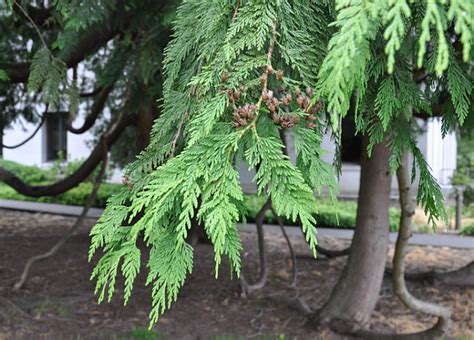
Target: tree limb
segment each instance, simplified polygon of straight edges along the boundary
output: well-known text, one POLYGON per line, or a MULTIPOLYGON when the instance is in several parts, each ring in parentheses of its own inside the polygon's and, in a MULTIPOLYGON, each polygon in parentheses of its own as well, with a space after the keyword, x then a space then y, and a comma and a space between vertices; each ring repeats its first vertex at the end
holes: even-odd
POLYGON ((81 134, 89 130, 94 124, 100 114, 103 110, 111 92, 114 87, 110 85, 105 87, 100 90, 91 108, 90 112, 87 116, 82 126, 78 128, 74 128, 71 121, 66 129, 70 132, 74 134, 81 134))
POLYGON ((53 184, 40 186, 35 186, 29 185, 23 181, 10 171, 0 167, 0 180, 13 188, 19 193, 30 197, 53 196, 63 193, 78 185, 83 181, 91 174, 102 159, 103 145, 104 143, 108 151, 128 125, 133 124, 135 116, 123 112, 107 131, 102 135, 98 144, 84 163, 71 175, 53 184))
MULTIPOLYGON (((75 66, 122 31, 124 26, 127 24, 131 13, 126 14, 122 13, 113 13, 107 21, 93 25, 79 34, 81 39, 59 52, 58 56, 69 68, 75 66)), ((4 63, 0 62, 0 69, 2 69, 7 73, 11 83, 23 83, 27 82, 29 76, 31 63, 27 62, 15 63, 4 63)))
POLYGON ((260 272, 258 280, 252 284, 248 283, 242 272, 241 275, 242 296, 249 294, 264 287, 266 283, 268 275, 268 270, 266 254, 265 249, 264 230, 263 225, 265 214, 267 210, 271 209, 272 203, 270 196, 263 205, 257 214, 255 220, 257 232, 258 240, 259 258, 260 268, 260 272))
POLYGON ((18 148, 22 146, 28 142, 36 135, 43 125, 46 119, 47 109, 46 109, 42 117, 40 122, 36 128, 32 133, 31 135, 21 142, 17 144, 13 145, 6 145, 2 144, 1 143, 0 148, 10 149, 14 149, 18 148))
POLYGON ((412 232, 412 218, 415 212, 415 205, 413 199, 413 189, 410 178, 409 154, 406 150, 402 157, 402 162, 397 171, 397 175, 400 197, 401 213, 400 222, 400 226, 395 248, 395 252, 393 260, 393 284, 394 292, 405 306, 415 311, 437 316, 438 320, 437 324, 432 328, 422 333, 417 333, 417 336, 425 335, 432 336, 443 336, 450 324, 451 311, 445 307, 423 301, 411 295, 407 288, 404 275, 405 271, 405 263, 404 259, 409 240, 412 232))
POLYGON ((52 9, 50 8, 40 8, 29 4, 25 6, 23 6, 23 7, 28 16, 27 18, 25 14, 18 6, 13 6, 13 10, 16 14, 29 20, 28 17, 38 26, 41 26, 45 24, 48 19, 52 16, 52 9))

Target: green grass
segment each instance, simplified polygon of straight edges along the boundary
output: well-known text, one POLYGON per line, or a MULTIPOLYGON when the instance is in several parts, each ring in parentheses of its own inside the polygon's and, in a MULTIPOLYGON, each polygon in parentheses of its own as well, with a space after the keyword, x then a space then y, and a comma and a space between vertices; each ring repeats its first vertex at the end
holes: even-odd
POLYGON ((117 339, 121 339, 142 340, 157 340, 162 339, 162 338, 159 333, 156 332, 152 330, 150 330, 143 328, 136 328, 118 337, 117 339))

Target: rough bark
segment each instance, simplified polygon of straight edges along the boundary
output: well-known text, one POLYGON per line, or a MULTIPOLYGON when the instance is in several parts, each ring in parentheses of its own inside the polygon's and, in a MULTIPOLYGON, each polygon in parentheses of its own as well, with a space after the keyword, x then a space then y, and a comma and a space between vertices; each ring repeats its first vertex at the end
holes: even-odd
MULTIPOLYGON (((391 179, 389 166, 390 148, 384 143, 376 144, 370 158, 364 153, 361 163, 361 174, 355 233, 352 242, 348 262, 331 294, 329 299, 324 306, 310 317, 310 323, 313 328, 327 325, 335 331, 352 333, 366 326, 375 307, 379 294, 383 278, 389 242, 389 226, 388 213, 390 197, 391 179)), ((367 138, 364 138, 364 150, 367 144, 367 138)))
POLYGON ((81 166, 71 175, 51 185, 37 186, 31 186, 24 182, 13 173, 5 169, 0 167, 0 180, 13 188, 19 193, 30 197, 53 196, 63 193, 78 185, 88 177, 95 169, 102 159, 103 143, 108 151, 125 129, 134 122, 134 116, 123 112, 106 132, 101 136, 101 140, 81 166))

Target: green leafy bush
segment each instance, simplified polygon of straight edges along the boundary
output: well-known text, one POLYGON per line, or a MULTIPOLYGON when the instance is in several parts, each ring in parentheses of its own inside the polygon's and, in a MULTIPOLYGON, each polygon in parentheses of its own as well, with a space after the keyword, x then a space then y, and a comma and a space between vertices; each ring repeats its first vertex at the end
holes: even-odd
MULTIPOLYGON (((315 218, 319 227, 337 228, 350 229, 355 227, 357 204, 353 201, 339 201, 334 205, 329 199, 323 198, 317 198, 315 210, 316 211, 315 218)), ((30 197, 19 194, 9 186, 0 183, 0 199, 7 199, 61 204, 77 206, 83 206, 91 193, 93 184, 92 181, 86 181, 74 188, 63 194, 55 196, 35 198, 30 197)), ((4 167, 15 174, 29 184, 45 184, 50 182, 60 174, 69 174, 80 165, 80 161, 62 164, 60 168, 56 165, 43 169, 35 166, 26 166, 10 161, 0 160, 0 166, 4 167)), ((264 203, 267 197, 248 194, 244 196, 243 206, 246 212, 248 222, 254 222, 256 214, 264 203)), ((114 194, 118 193, 123 186, 121 184, 103 183, 100 188, 95 198, 93 206, 99 208, 105 208, 108 198, 114 194)), ((390 230, 394 231, 398 230, 398 226, 400 214, 399 210, 392 208, 389 215, 390 219, 390 230)), ((264 221, 268 224, 278 224, 271 211, 267 211, 264 221)), ((284 218, 285 225, 296 225, 294 221, 284 218)))
POLYGON ((465 227, 461 230, 461 234, 467 236, 474 236, 474 223, 471 224, 465 227))
MULTIPOLYGON (((353 201, 345 201, 343 200, 337 201, 335 205, 328 199, 324 198, 316 198, 316 212, 315 216, 318 227, 337 228, 350 229, 355 228, 357 207, 357 203, 353 201)), ((262 205, 265 203, 266 197, 254 195, 245 195, 243 204, 247 213, 247 222, 255 222, 255 217, 262 205)), ((399 226, 400 213, 399 209, 390 208, 389 215, 390 231, 397 231, 399 226)), ((265 223, 272 224, 276 224, 277 221, 271 212, 267 211, 264 218, 265 223)), ((286 225, 296 225, 293 221, 284 218, 283 220, 286 225)))
POLYGON ((32 184, 39 184, 45 182, 49 180, 49 172, 36 166, 30 166, 19 164, 15 162, 6 160, 0 158, 0 166, 5 169, 13 173, 25 182, 32 184))
MULTIPOLYGON (((25 201, 29 201, 61 204, 79 206, 83 206, 91 193, 93 185, 93 183, 87 182, 83 182, 76 187, 60 195, 35 198, 30 197, 19 194, 15 190, 8 186, 0 183, 0 199, 7 199, 25 201)), ((110 196, 118 192, 121 186, 120 184, 103 183, 100 188, 95 198, 93 207, 104 208, 107 200, 110 196)))

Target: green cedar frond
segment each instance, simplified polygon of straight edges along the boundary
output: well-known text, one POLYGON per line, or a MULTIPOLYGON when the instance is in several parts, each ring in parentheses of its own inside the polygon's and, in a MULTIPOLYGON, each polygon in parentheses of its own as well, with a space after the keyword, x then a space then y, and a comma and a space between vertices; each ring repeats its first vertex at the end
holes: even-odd
POLYGON ((283 145, 277 138, 256 136, 251 146, 246 152, 246 157, 248 162, 252 168, 259 165, 255 176, 255 180, 257 184, 258 192, 261 193, 266 189, 272 200, 273 205, 278 215, 283 216, 293 221, 300 220, 303 232, 305 235, 306 240, 309 244, 314 256, 316 257, 316 247, 317 243, 316 236, 315 220, 313 216, 315 204, 315 198, 312 189, 305 181, 301 173, 282 152, 283 145))
POLYGON ((8 81, 10 79, 8 75, 4 70, 0 69, 0 81, 8 81))
POLYGON ((65 86, 67 83, 67 67, 62 61, 54 57, 47 48, 40 48, 35 54, 32 61, 28 82, 28 91, 35 92, 42 90, 45 97, 45 102, 56 108, 59 103, 61 92, 61 86, 65 86))
POLYGON ((460 40, 463 46, 463 58, 464 62, 468 62, 470 58, 471 54, 472 43, 474 38, 474 2, 470 1, 456 0, 450 0, 449 2, 448 19, 454 21, 454 29, 456 33, 460 35, 460 40))
POLYGON ((431 40, 431 26, 433 25, 435 28, 438 40, 437 41, 437 56, 435 68, 436 73, 440 75, 447 69, 449 62, 449 52, 448 43, 445 34, 447 27, 447 20, 446 13, 443 8, 442 1, 434 0, 427 0, 424 17, 421 23, 421 31, 419 39, 419 46, 417 63, 418 67, 422 66, 424 57, 426 52, 426 43, 431 40))
POLYGON ((318 193, 321 194, 324 187, 327 187, 329 197, 335 202, 338 191, 338 185, 336 181, 336 177, 332 165, 325 162, 322 158, 326 151, 321 148, 321 145, 323 138, 324 129, 318 129, 312 130, 304 128, 295 129, 295 147, 297 155, 296 165, 304 177, 307 184, 311 187, 315 187, 318 193))
POLYGON ((339 129, 339 124, 337 116, 339 113, 343 118, 349 109, 352 93, 357 87, 357 85, 363 84, 366 77, 366 68, 368 60, 371 58, 370 45, 370 41, 375 37, 377 22, 373 19, 369 8, 365 6, 365 2, 360 0, 347 1, 337 1, 338 16, 336 20, 333 24, 338 30, 331 39, 328 46, 329 50, 320 69, 318 87, 319 96, 327 100, 327 110, 333 114, 331 122, 336 133, 339 129))
POLYGON ((447 214, 444 205, 444 198, 440 187, 436 180, 431 173, 430 168, 425 159, 420 149, 416 146, 412 148, 414 159, 412 175, 412 181, 415 181, 416 167, 419 172, 419 182, 417 196, 417 201, 424 209, 425 214, 428 216, 428 223, 432 224, 433 228, 435 228, 437 219, 447 222, 447 214))
MULTIPOLYGON (((428 5, 394 1, 338 0, 335 7, 333 2, 308 0, 210 1, 187 0, 178 8, 172 40, 166 49, 163 70, 165 76, 160 116, 154 124, 149 145, 126 170, 129 186, 110 199, 106 210, 91 232, 90 258, 101 248, 103 253, 93 273, 100 300, 113 294, 117 274, 121 272, 125 279, 125 303, 129 299, 135 279, 140 269, 140 252, 135 245, 138 238, 144 238, 149 251, 147 284, 152 285, 152 309, 150 313, 150 326, 171 306, 193 266, 193 249, 187 242, 189 230, 196 223, 202 224, 214 247, 216 277, 223 257, 227 256, 233 271, 239 276, 242 247, 236 224, 242 217, 242 189, 234 163, 239 156, 256 170, 255 180, 259 192, 270 195, 277 214, 299 223, 314 254, 316 247, 314 188, 319 192, 327 185, 330 196, 335 197, 337 187, 333 168, 323 161, 322 138, 327 124, 323 117, 330 121, 335 137, 340 134, 340 120, 352 106, 358 132, 369 136, 368 152, 377 143, 388 142, 393 152, 389 162, 392 170, 399 166, 401 153, 407 149, 412 150, 420 177, 418 200, 433 222, 444 215, 441 191, 416 144, 416 130, 412 111, 431 113, 430 104, 447 92, 451 100, 446 107, 449 111, 443 123, 444 128, 471 118, 467 110, 472 97, 472 82, 465 82, 471 77, 448 48, 447 29, 454 23, 462 39, 472 40, 470 20, 458 17, 467 12, 463 3, 451 2, 450 11, 435 0, 428 0, 428 5), (283 127, 294 132, 297 157, 296 166, 285 156, 280 138, 282 117, 291 122, 283 127), (413 79, 413 47, 420 43, 418 56, 428 73, 424 90, 413 79), (296 99, 296 93, 307 87, 315 87, 317 92, 306 109, 296 99), (276 99, 288 101, 272 109, 264 97, 266 87, 276 99), (326 118, 309 111, 320 98, 324 104, 326 118), (243 123, 236 121, 243 107, 255 108, 243 123), (433 68, 439 74, 447 69, 446 76, 431 76, 433 68), (431 40, 432 28, 436 31, 437 41, 431 40), (422 32, 419 40, 410 32, 422 32)), ((35 72, 37 88, 44 86, 46 73, 35 72)))
POLYGON ((449 92, 451 97, 451 101, 455 109, 459 123, 462 125, 470 111, 471 100, 471 95, 473 88, 473 79, 469 77, 454 57, 452 57, 449 66, 447 70, 447 83, 449 92))
POLYGON ((404 21, 412 15, 408 3, 404 0, 389 0, 388 3, 390 8, 384 18, 384 23, 388 23, 385 28, 384 35, 385 40, 387 40, 385 48, 385 52, 388 56, 387 65, 388 72, 392 74, 395 61, 395 52, 399 50, 406 31, 406 26, 404 21))

